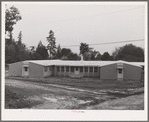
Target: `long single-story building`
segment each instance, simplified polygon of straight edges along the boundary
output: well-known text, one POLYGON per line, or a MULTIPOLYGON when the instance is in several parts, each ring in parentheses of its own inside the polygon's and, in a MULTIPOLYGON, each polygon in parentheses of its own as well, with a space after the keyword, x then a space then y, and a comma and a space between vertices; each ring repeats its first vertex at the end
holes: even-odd
POLYGON ((27 60, 29 61, 24 61, 13 63, 9 65, 9 70, 8 72, 9 76, 17 76, 33 78, 41 78, 53 76, 77 77, 96 77, 100 79, 111 79, 118 80, 116 79, 127 80, 141 80, 141 75, 143 71, 144 66, 144 62, 129 62, 118 60, 120 61, 84 61, 82 60, 78 61, 58 60, 27 60))

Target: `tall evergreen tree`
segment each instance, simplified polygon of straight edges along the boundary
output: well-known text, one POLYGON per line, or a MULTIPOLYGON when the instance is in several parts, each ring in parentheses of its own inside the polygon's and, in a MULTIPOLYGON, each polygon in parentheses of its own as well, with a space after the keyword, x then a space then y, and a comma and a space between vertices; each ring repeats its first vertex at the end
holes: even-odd
POLYGON ((56 55, 59 60, 62 56, 61 50, 62 52, 60 45, 60 43, 57 48, 57 54, 56 55))
POLYGON ((51 30, 50 29, 49 36, 47 38, 48 44, 47 49, 49 50, 50 56, 50 60, 52 57, 53 56, 56 54, 56 43, 54 35, 54 32, 51 30))
POLYGON ((37 47, 36 52, 37 53, 43 58, 41 59, 46 59, 48 57, 48 53, 46 48, 42 43, 41 41, 40 41, 37 47))

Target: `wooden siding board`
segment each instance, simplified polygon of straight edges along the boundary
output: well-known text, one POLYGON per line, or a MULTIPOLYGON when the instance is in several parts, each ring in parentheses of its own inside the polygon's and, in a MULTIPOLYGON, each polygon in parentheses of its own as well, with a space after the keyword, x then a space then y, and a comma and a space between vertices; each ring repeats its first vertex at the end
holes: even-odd
POLYGON ((123 64, 124 68, 122 69, 124 69, 123 73, 124 72, 123 76, 124 80, 140 80, 141 79, 141 75, 142 71, 141 67, 139 67, 127 64, 123 64))
POLYGON ((110 64, 112 65, 108 65, 100 67, 100 79, 117 79, 117 64, 110 64))
POLYGON ((33 77, 38 78, 43 78, 44 76, 44 66, 30 62, 29 65, 29 77, 31 78, 35 78, 33 77))
POLYGON ((22 76, 22 70, 23 62, 16 62, 18 63, 13 63, 9 65, 9 69, 8 72, 9 76, 22 76))

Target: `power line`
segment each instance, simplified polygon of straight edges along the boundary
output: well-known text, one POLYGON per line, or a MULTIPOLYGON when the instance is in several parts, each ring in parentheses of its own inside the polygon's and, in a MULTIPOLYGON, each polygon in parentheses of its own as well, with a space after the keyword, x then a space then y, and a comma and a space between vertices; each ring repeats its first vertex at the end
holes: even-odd
POLYGON ((81 17, 77 18, 67 19, 63 20, 53 21, 46 23, 38 23, 34 24, 36 23, 32 24, 20 25, 21 26, 31 25, 32 27, 32 25, 43 24, 40 26, 45 25, 52 23, 57 23, 67 21, 75 20, 88 18, 98 16, 102 16, 116 13, 127 11, 137 9, 139 9, 143 7, 139 7, 137 8, 128 9, 124 10, 118 11, 107 13, 102 14, 98 14, 94 15, 81 17))
MULTIPOLYGON (((131 40, 123 41, 113 42, 103 43, 89 44, 88 43, 89 46, 93 45, 97 46, 95 45, 100 45, 113 44, 119 43, 132 42, 140 41, 144 41, 146 39, 140 39, 136 40, 131 40)), ((63 47, 77 47, 81 45, 67 45, 65 46, 60 46, 63 47)))

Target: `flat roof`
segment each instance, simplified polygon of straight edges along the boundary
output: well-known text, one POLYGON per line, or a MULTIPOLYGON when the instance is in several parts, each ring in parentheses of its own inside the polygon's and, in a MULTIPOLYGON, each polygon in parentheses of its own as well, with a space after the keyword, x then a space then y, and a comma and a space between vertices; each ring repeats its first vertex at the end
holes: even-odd
POLYGON ((63 60, 29 60, 27 61, 23 61, 24 63, 26 62, 30 62, 45 66, 50 66, 52 65, 63 66, 61 65, 66 66, 104 66, 116 63, 124 63, 137 66, 141 67, 139 66, 144 66, 144 62, 128 62, 120 60, 118 61, 86 61, 82 60, 84 61, 78 60, 80 61, 63 60))

